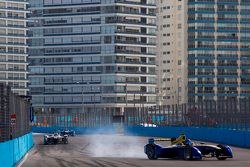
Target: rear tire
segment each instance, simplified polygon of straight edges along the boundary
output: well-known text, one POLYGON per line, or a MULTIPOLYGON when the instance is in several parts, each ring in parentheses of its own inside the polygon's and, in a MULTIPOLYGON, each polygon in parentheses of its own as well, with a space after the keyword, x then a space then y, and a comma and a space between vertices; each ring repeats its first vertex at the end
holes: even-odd
POLYGON ((47 145, 48 144, 46 138, 44 136, 44 145, 47 145))
POLYGON ((53 140, 50 138, 48 139, 47 139, 46 143, 49 145, 54 144, 53 140))
POLYGON ((217 157, 218 160, 226 160, 228 158, 224 157, 217 157))
POLYGON ((184 160, 193 160, 192 149, 193 148, 183 148, 185 149, 184 152, 184 160))
POLYGON ((226 157, 220 157, 222 153, 223 155, 223 147, 225 146, 221 145, 218 145, 216 146, 221 148, 220 152, 219 149, 216 153, 216 158, 219 160, 225 160, 228 158, 226 157))
POLYGON ((68 138, 65 137, 63 140, 64 144, 68 144, 68 138))
POLYGON ((146 145, 146 152, 148 159, 152 160, 156 160, 159 158, 156 156, 155 145, 151 144, 147 144, 149 145, 146 145))

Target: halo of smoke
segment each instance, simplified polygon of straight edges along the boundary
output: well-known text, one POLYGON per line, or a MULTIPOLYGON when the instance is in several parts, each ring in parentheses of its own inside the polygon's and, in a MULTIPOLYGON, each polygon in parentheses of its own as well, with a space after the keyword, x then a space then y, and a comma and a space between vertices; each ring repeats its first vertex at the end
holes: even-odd
POLYGON ((94 135, 89 138, 89 146, 90 152, 93 157, 114 157, 135 158, 144 158, 146 157, 144 153, 144 140, 141 139, 137 137, 133 137, 118 135, 94 135))

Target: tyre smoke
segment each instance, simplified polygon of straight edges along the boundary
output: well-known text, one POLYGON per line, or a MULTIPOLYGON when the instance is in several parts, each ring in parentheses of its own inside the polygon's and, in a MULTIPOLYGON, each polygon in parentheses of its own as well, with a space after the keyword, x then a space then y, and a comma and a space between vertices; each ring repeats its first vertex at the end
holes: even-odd
POLYGON ((145 158, 146 156, 144 153, 144 146, 146 142, 145 139, 146 138, 132 137, 120 135, 94 135, 90 137, 89 142, 90 140, 89 146, 90 152, 93 157, 114 157, 135 158, 145 158))

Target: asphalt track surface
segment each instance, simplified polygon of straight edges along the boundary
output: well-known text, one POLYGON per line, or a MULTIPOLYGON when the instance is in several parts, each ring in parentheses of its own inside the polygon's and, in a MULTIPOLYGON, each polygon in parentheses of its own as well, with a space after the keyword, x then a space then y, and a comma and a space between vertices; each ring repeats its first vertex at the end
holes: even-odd
MULTIPOLYGON (((152 160, 148 160, 146 156, 143 152, 143 147, 147 142, 147 138, 143 137, 136 137, 117 135, 106 136, 106 135, 87 135, 72 137, 69 138, 69 144, 65 145, 62 144, 58 145, 43 145, 43 135, 34 135, 35 145, 29 153, 26 160, 22 163, 21 167, 83 167, 87 166, 94 167, 250 167, 250 149, 246 149, 234 147, 233 146, 234 158, 223 161, 219 161, 216 159, 205 159, 201 161, 194 161, 174 160, 168 159, 152 160)), ((166 145, 169 143, 161 143, 166 145)))

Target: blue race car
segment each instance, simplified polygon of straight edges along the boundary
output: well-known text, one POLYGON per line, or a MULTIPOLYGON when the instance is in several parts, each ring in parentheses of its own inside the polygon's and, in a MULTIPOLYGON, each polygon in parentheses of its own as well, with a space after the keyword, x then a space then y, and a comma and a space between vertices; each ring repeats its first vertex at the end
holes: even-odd
POLYGON ((207 145, 203 143, 199 144, 194 144, 191 140, 187 139, 185 135, 181 135, 179 138, 163 139, 155 139, 153 138, 149 139, 148 144, 144 146, 144 151, 150 160, 155 160, 159 158, 181 159, 188 160, 202 160, 203 157, 215 157, 219 160, 224 160, 228 158, 232 158, 233 156, 232 150, 229 146, 223 145, 207 145), (165 147, 162 146, 158 144, 155 144, 155 141, 171 141, 171 146, 165 147))

